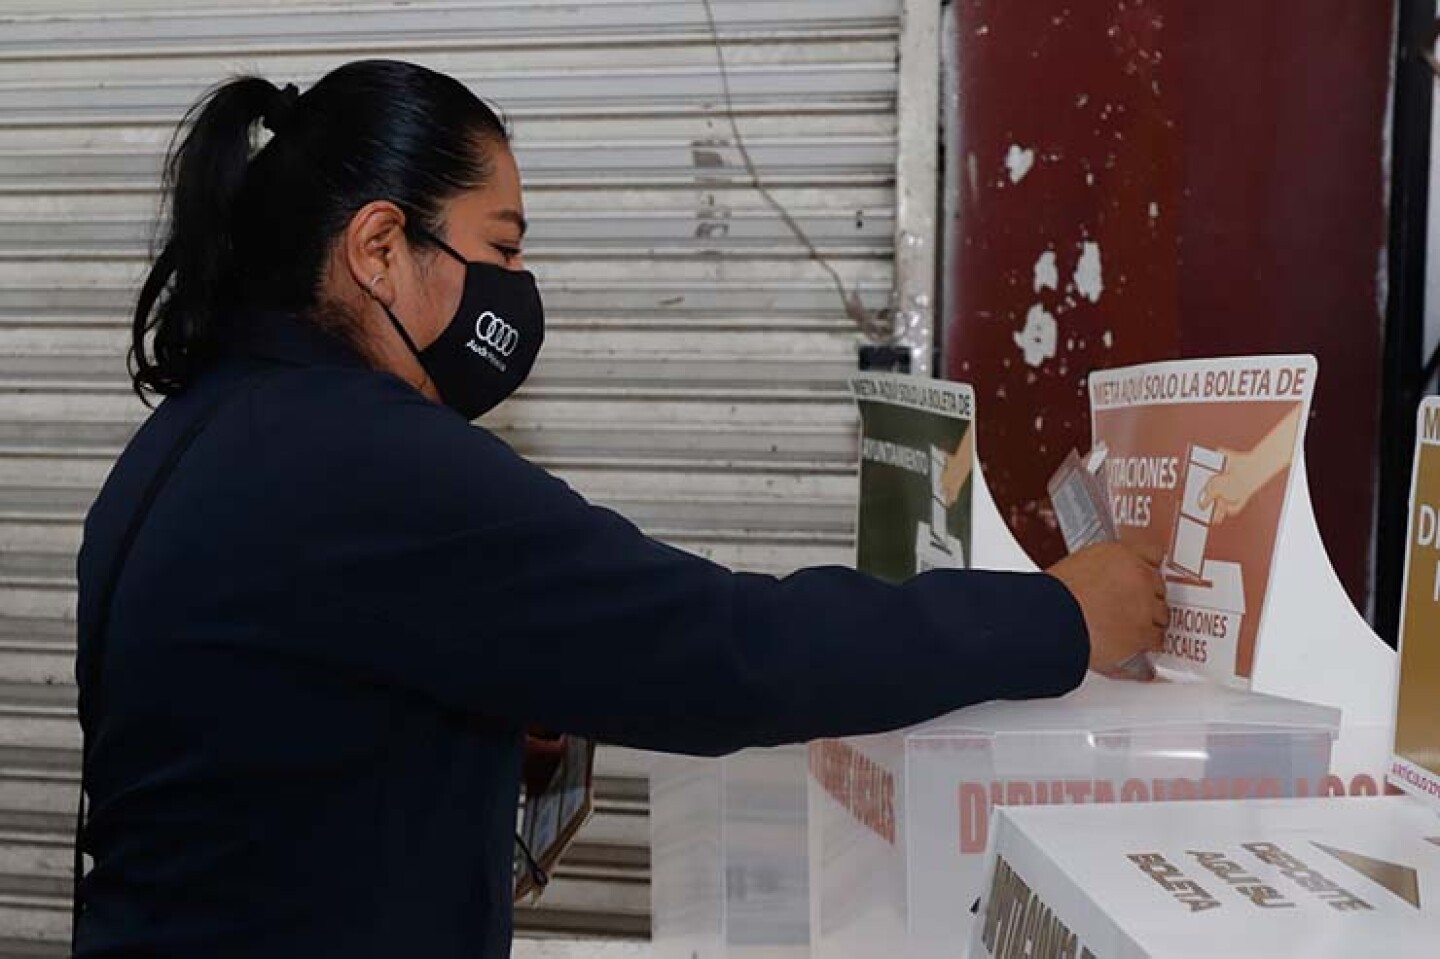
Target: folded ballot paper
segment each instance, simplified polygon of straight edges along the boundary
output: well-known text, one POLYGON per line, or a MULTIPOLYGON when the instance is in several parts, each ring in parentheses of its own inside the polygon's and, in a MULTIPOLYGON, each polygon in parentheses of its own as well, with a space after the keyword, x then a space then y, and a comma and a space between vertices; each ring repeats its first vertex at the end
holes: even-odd
MULTIPOLYGON (((1072 553, 1097 544, 1118 541, 1118 534, 1109 492, 1103 471, 1107 453, 1105 446, 1100 443, 1084 459, 1072 450, 1048 484, 1049 495, 1068 551, 1072 553)), ((1115 672, 1116 677, 1144 681, 1154 680, 1156 673, 1150 658, 1142 653, 1123 663, 1115 672)))

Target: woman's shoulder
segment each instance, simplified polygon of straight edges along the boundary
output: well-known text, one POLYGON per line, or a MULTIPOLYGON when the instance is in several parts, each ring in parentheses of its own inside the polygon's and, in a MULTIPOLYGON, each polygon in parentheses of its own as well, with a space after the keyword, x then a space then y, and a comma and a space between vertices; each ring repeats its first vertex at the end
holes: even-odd
POLYGON ((467 512, 481 505, 507 501, 518 507, 535 497, 555 505, 557 497, 569 500, 569 487, 523 457, 500 437, 428 398, 392 374, 352 368, 307 368, 285 370, 255 395, 250 448, 263 451, 266 459, 283 459, 297 472, 313 472, 383 496, 401 496, 430 510, 467 512))
POLYGON ((360 367, 310 366, 302 367, 278 367, 263 373, 249 404, 256 427, 311 434, 316 440, 328 436, 354 439, 367 445, 382 437, 394 443, 409 446, 442 437, 447 442, 500 442, 488 431, 474 428, 453 411, 434 402, 395 375, 360 367))

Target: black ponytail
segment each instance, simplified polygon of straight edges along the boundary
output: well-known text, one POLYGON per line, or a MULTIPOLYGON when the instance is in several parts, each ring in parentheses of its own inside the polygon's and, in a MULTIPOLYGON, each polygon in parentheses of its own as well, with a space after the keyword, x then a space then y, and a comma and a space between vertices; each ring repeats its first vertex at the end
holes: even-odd
POLYGON ((252 129, 278 92, 273 85, 257 77, 241 77, 219 86, 190 111, 180 129, 190 128, 170 154, 165 169, 165 194, 169 207, 169 233, 141 289, 136 308, 132 339, 132 367, 136 388, 168 395, 183 388, 215 353, 217 332, 214 314, 222 285, 231 270, 230 218, 242 186, 252 150, 252 129), (145 336, 153 330, 150 356, 145 349, 145 336))
POLYGON ((136 300, 131 347, 132 381, 137 392, 170 395, 186 389, 220 353, 230 321, 245 307, 260 307, 306 314, 316 312, 323 273, 332 244, 361 206, 378 199, 392 200, 412 215, 406 230, 423 243, 423 231, 439 229, 442 204, 457 193, 482 186, 491 174, 490 148, 509 139, 503 121, 458 81, 413 64, 390 61, 360 61, 335 70, 301 96, 293 86, 282 89, 259 77, 239 77, 218 86, 190 110, 180 128, 165 167, 166 221, 157 254, 136 300), (270 142, 256 153, 258 123, 276 132, 270 142))

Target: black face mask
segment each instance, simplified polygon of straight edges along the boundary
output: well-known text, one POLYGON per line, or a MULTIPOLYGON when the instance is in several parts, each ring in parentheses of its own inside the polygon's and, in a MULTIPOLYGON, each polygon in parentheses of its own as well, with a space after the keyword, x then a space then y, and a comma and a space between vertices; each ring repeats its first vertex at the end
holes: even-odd
POLYGON ((431 379, 446 405, 472 421, 509 397, 528 377, 544 340, 543 303, 533 275, 527 271, 513 271, 487 263, 469 261, 439 238, 427 233, 428 238, 466 268, 463 293, 455 315, 437 339, 422 351, 418 349, 402 323, 382 301, 382 306, 393 325, 431 379))

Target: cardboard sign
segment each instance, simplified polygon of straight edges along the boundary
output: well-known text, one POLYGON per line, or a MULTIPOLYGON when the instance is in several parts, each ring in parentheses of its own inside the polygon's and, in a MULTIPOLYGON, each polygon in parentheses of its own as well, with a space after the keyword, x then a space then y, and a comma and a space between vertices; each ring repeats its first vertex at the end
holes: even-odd
POLYGON ((857 568, 890 582, 899 582, 932 568, 967 568, 971 542, 974 457, 974 396, 969 386, 914 377, 868 374, 851 380, 862 422, 857 568))
POLYGON ((1427 398, 1419 412, 1411 498, 1411 517, 1402 612, 1394 760, 1389 779, 1398 786, 1440 808, 1440 398, 1427 398))
POLYGON ((1410 959, 1435 956, 1440 928, 1440 818, 1411 799, 1394 797, 1329 801, 1260 800, 1164 806, 1005 809, 997 815, 983 904, 971 937, 971 959, 1024 956, 1034 959, 1143 959, 1313 957, 1383 956, 1410 959))
POLYGON ((1109 449, 1105 469, 1119 535, 1125 541, 1162 549, 1171 612, 1162 665, 1244 687, 1252 673, 1279 536, 1295 464, 1300 453, 1317 370, 1313 357, 1294 356, 1182 361, 1093 373, 1090 379, 1093 440, 1109 449))

